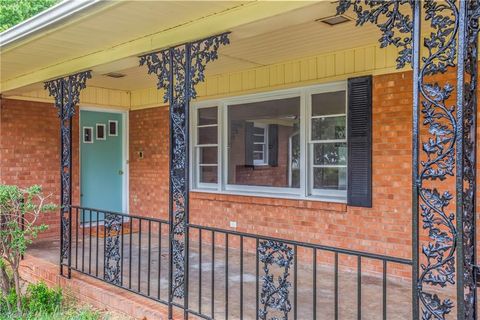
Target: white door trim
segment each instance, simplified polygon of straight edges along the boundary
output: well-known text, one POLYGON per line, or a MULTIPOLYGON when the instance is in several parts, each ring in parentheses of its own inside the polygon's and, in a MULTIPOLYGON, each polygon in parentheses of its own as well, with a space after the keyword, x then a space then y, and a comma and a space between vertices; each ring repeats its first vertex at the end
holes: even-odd
MULTIPOLYGON (((79 172, 78 170, 79 178, 79 188, 81 193, 81 158, 80 160, 81 152, 82 138, 81 117, 81 111, 88 111, 108 113, 117 113, 122 115, 122 124, 123 128, 122 133, 122 162, 123 164, 122 169, 124 173, 122 179, 122 195, 123 199, 122 204, 122 212, 128 214, 129 214, 129 144, 129 111, 124 109, 107 108, 103 108, 91 106, 82 106, 82 104, 79 108, 79 162, 79 172)), ((97 209, 103 209, 102 207, 97 209)), ((81 196, 80 199, 81 202, 81 196)))

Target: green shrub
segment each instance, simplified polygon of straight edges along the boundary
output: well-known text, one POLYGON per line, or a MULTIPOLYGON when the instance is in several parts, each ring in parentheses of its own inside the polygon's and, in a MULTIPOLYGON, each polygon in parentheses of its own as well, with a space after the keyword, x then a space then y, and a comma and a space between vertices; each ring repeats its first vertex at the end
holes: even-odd
POLYGON ((26 308, 27 312, 34 314, 41 313, 45 313, 49 314, 53 313, 58 310, 61 306, 62 300, 62 294, 61 289, 52 289, 48 287, 45 283, 41 282, 35 284, 29 284, 27 288, 26 303, 26 308))
POLYGON ((40 186, 35 186, 25 189, 21 189, 17 186, 9 185, 0 185, 0 293, 10 313, 16 312, 23 313, 23 301, 20 275, 19 271, 21 258, 25 253, 27 246, 38 236, 39 232, 46 230, 47 226, 43 224, 39 225, 36 223, 42 213, 53 210, 56 206, 44 202, 50 196, 44 197, 40 186), (12 288, 16 291, 16 300, 13 304, 7 297, 10 293, 12 288))
MULTIPOLYGON (((17 300, 17 296, 15 291, 14 288, 11 288, 9 293, 8 295, 4 297, 0 297, 0 315, 8 314, 9 313, 9 309, 8 306, 15 306, 17 300)), ((1 316, 0 319, 3 319, 1 316)))

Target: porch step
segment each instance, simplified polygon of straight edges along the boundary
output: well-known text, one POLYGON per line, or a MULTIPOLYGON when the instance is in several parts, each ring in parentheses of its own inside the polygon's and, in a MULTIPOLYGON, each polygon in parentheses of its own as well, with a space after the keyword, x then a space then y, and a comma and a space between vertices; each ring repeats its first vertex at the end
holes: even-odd
MULTIPOLYGON (((21 264, 21 275, 24 280, 28 282, 34 282, 43 281, 48 285, 52 287, 61 287, 64 293, 73 296, 79 301, 89 304, 98 309, 112 311, 124 314, 131 317, 144 320, 157 319, 168 320, 168 307, 162 304, 98 280, 76 272, 72 270, 72 279, 67 279, 59 275, 59 266, 45 260, 30 255, 26 255, 21 264)), ((176 310, 174 311, 174 319, 183 319, 183 314, 176 310)))

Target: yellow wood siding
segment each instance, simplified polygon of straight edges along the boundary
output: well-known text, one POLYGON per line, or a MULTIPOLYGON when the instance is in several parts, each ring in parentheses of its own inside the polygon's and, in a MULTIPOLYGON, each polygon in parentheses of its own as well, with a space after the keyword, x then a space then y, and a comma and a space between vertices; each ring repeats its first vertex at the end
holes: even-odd
MULTIPOLYGON (((80 105, 86 105, 106 107, 110 107, 126 109, 130 109, 130 92, 126 91, 116 90, 94 87, 88 87, 81 91, 80 100, 80 105)), ((6 96, 6 98, 14 99, 27 100, 46 102, 53 102, 52 98, 48 96, 47 90, 40 89, 15 96, 6 96)))
MULTIPOLYGON (((286 62, 242 71, 206 77, 206 81, 197 85, 198 100, 204 100, 233 95, 237 95, 319 83, 330 82, 366 74, 381 74, 395 72, 397 49, 390 47, 382 49, 377 45, 369 46, 335 52, 286 62)), ((155 87, 150 89, 135 90, 131 92, 131 109, 140 109, 164 104, 163 99, 163 90, 158 91, 155 87)))
MULTIPOLYGON (((377 45, 372 45, 352 49, 339 51, 301 59, 235 72, 217 75, 207 76, 205 82, 197 85, 198 100, 204 100, 227 96, 244 94, 321 83, 336 81, 366 74, 376 75, 395 72, 395 60, 398 54, 396 48, 390 47, 382 49, 377 45)), ((87 87, 81 94, 81 104, 138 109, 164 105, 163 98, 165 92, 154 87, 130 91, 125 91, 94 87, 87 87)), ((13 98, 52 101, 45 90, 39 90, 26 93, 13 98)))

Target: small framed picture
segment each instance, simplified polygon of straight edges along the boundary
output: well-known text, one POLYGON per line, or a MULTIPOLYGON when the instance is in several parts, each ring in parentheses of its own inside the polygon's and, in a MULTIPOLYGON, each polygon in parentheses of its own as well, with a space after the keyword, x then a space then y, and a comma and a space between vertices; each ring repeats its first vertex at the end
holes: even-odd
POLYGON ((109 120, 108 123, 108 135, 111 136, 118 136, 118 121, 114 120, 109 120))
POLYGON ((97 123, 96 126, 96 139, 99 140, 106 140, 106 126, 105 124, 101 124, 97 123))
POLYGON ((93 143, 93 127, 83 127, 83 143, 93 143))

